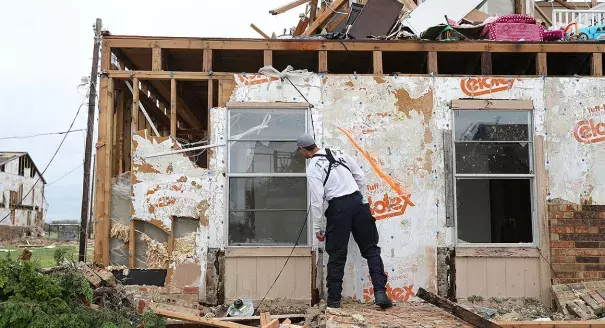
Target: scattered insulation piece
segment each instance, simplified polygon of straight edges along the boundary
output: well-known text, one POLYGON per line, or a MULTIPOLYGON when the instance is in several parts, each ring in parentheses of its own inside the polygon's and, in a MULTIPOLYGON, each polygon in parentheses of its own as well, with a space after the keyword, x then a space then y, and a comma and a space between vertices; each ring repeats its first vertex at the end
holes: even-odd
POLYGON ((172 260, 176 263, 182 263, 188 258, 193 256, 195 251, 196 237, 196 232, 192 232, 184 237, 176 238, 174 240, 174 244, 172 256, 172 260))
POLYGON ((128 226, 124 225, 119 222, 115 220, 112 220, 111 225, 110 237, 114 237, 124 242, 124 243, 128 243, 129 241, 129 235, 130 229, 128 226))
POLYGON ((159 242, 151 238, 147 235, 141 232, 140 237, 147 245, 147 262, 148 268, 167 268, 168 266, 169 258, 167 248, 167 244, 159 242))

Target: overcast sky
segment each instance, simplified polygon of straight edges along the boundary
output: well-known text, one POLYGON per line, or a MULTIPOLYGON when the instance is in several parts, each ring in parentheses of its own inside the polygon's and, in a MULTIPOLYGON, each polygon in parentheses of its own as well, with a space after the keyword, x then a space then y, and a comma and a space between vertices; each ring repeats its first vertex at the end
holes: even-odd
MULTIPOLYGON (((135 35, 201 37, 246 37, 257 38, 258 34, 250 28, 250 23, 254 23, 269 35, 273 32, 281 34, 284 28, 295 25, 304 5, 279 16, 270 16, 269 10, 289 2, 289 0, 230 0, 226 1, 188 0, 161 1, 157 0, 113 0, 97 1, 69 0, 23 0, 4 3, 0 17, 0 39, 2 43, 0 54, 0 137, 17 136, 51 132, 66 131, 81 104, 87 102, 85 88, 78 88, 82 78, 90 74, 94 33, 92 27, 97 17, 103 19, 103 27, 115 35, 135 35)), ((79 168, 69 175, 46 188, 46 199, 49 205, 47 220, 79 219, 80 215, 83 169, 79 168)), ((83 163, 85 135, 82 131, 69 135, 55 159, 44 175, 49 184, 83 163)), ((62 139, 60 135, 25 139, 0 140, 0 151, 28 151, 39 169, 43 170, 62 139)), ((83 105, 73 129, 86 128, 87 106, 83 105)))

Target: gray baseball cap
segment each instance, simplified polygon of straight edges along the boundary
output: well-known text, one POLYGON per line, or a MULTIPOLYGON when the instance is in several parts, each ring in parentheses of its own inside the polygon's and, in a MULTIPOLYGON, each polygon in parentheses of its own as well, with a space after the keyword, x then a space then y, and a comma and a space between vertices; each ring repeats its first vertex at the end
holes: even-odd
POLYGON ((303 147, 307 147, 312 145, 316 143, 315 142, 314 137, 308 134, 303 134, 299 136, 297 140, 297 149, 303 147))

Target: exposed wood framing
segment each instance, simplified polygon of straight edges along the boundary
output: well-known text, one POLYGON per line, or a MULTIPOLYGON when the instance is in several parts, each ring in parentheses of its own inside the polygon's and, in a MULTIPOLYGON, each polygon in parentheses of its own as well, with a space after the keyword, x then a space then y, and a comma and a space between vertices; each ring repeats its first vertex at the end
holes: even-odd
POLYGON ((539 75, 547 75, 547 54, 545 53, 538 53, 536 56, 536 74, 539 75))
MULTIPOLYGON (((195 81, 217 79, 233 79, 233 73, 214 73, 211 75, 205 72, 178 72, 156 71, 122 71, 110 70, 105 73, 115 79, 127 79, 136 78, 148 80, 170 80, 172 79, 188 81, 195 81)), ((156 90, 160 91, 160 88, 153 85, 156 90)))
POLYGON ((175 139, 176 141, 177 133, 177 90, 176 81, 175 79, 171 79, 171 94, 170 117, 170 134, 174 141, 175 139))
MULTIPOLYGON (((168 258, 172 258, 172 256, 174 248, 174 242, 175 238, 174 234, 175 228, 175 217, 173 216, 169 219, 171 219, 171 223, 170 232, 168 236, 167 246, 167 250, 168 258)), ((167 275, 165 279, 165 285, 168 285, 172 278, 174 271, 173 267, 169 266, 167 270, 167 275)))
POLYGON ((272 66, 273 63, 272 58, 272 51, 270 50, 264 50, 264 66, 272 66))
POLYGON ((327 73, 328 71, 328 60, 327 51, 319 51, 318 55, 318 59, 319 63, 318 72, 323 73, 327 73))
POLYGON ((514 10, 515 14, 524 14, 523 4, 524 0, 514 0, 514 10))
MULTIPOLYGON (((105 147, 109 145, 107 138, 107 119, 108 115, 106 115, 107 105, 108 77, 101 75, 99 86, 99 107, 98 138, 96 146, 96 160, 95 187, 94 226, 95 236, 94 263, 105 263, 104 253, 103 251, 108 241, 104 238, 105 225, 107 225, 105 213, 105 185, 111 181, 106 179, 105 180, 107 155, 105 147)), ((111 51, 110 47, 104 39, 101 50, 101 70, 108 69, 110 64, 111 55, 111 51)))
POLYGON ((550 321, 546 322, 524 321, 518 321, 516 322, 495 322, 499 325, 504 328, 605 328, 605 323, 599 323, 599 321, 550 321))
POLYGON ((266 39, 270 39, 272 38, 265 33, 259 28, 256 25, 252 23, 250 25, 251 29, 252 28, 264 38, 266 39))
POLYGON ((342 22, 346 21, 349 17, 350 8, 348 2, 342 7, 344 8, 340 11, 348 13, 346 14, 340 14, 336 17, 329 21, 325 27, 328 32, 340 32, 335 30, 342 22))
POLYGON ((305 16, 300 19, 298 24, 295 29, 293 33, 294 36, 298 36, 302 34, 306 29, 307 28, 309 23, 310 23, 310 19, 305 16))
POLYGON ((496 247, 483 247, 479 248, 475 247, 456 247, 456 257, 500 257, 531 258, 535 258, 539 257, 539 250, 536 248, 530 248, 496 247))
MULTIPOLYGON (((131 172, 130 170, 131 184, 131 197, 135 196, 133 187, 135 179, 133 163, 133 156, 134 148, 132 145, 134 135, 139 131, 139 109, 138 105, 139 101, 139 78, 133 78, 133 99, 131 107, 131 149, 130 164, 131 172)), ((136 241, 135 222, 132 218, 134 214, 134 209, 131 205, 131 220, 129 226, 129 268, 135 268, 136 250, 136 241)))
POLYGON ((114 174, 120 174, 124 172, 123 152, 124 152, 124 120, 125 103, 126 99, 124 90, 119 90, 117 99, 116 122, 116 143, 116 147, 114 155, 116 155, 114 160, 115 170, 114 174))
POLYGON ((382 75, 383 73, 382 51, 373 51, 373 73, 376 75, 382 75))
POLYGON ((429 51, 428 54, 427 58, 428 64, 427 62, 428 68, 428 73, 431 74, 438 75, 438 71, 437 52, 433 51, 429 51))
MULTIPOLYGON (((106 99, 107 97, 106 107, 104 115, 106 116, 106 144, 104 148, 105 154, 105 173, 104 178, 106 182, 112 181, 113 174, 112 163, 112 151, 113 121, 112 123, 114 112, 114 79, 109 78, 107 82, 107 92, 106 99)), ((103 234, 103 265, 108 267, 110 255, 109 249, 110 231, 110 214, 111 192, 111 183, 105 183, 103 192, 104 194, 104 222, 102 234, 103 234)))
POLYGON ((156 308, 155 311, 156 314, 162 316, 181 320, 200 323, 210 327, 229 328, 250 328, 250 326, 238 324, 233 322, 223 321, 216 319, 207 318, 196 316, 197 315, 188 314, 166 310, 162 308, 156 308))
POLYGON ((229 100, 235 87, 235 83, 234 80, 220 80, 219 82, 218 107, 225 107, 229 100))
POLYGON ((299 108, 304 109, 309 108, 309 104, 302 102, 227 102, 225 105, 230 108, 264 108, 268 109, 275 108, 279 109, 288 108, 299 108))
POLYGON ((465 52, 496 52, 533 53, 546 52, 583 53, 605 52, 605 45, 595 42, 560 43, 550 42, 509 42, 475 41, 446 42, 430 41, 419 41, 415 40, 405 41, 398 40, 394 41, 359 40, 351 41, 313 40, 282 40, 236 39, 226 40, 191 38, 132 37, 128 36, 108 36, 103 40, 112 47, 125 48, 146 48, 151 49, 153 45, 165 49, 205 49, 228 50, 298 50, 311 51, 315 50, 362 51, 372 51, 376 50, 391 51, 424 51, 465 52))
POLYGON ((566 2, 562 0, 553 0, 556 2, 567 9, 573 9, 571 10, 576 9, 570 5, 566 2))
POLYGON ((331 5, 331 9, 327 9, 323 11, 318 15, 316 20, 312 22, 303 34, 304 35, 311 35, 319 28, 326 24, 330 18, 334 16, 335 12, 341 9, 349 0, 335 0, 331 5))
POLYGON ((296 0, 286 5, 269 11, 270 14, 275 15, 281 14, 292 9, 297 7, 310 1, 311 0, 296 0))
POLYGON ((593 53, 591 57, 591 75, 594 76, 603 76, 603 54, 601 53, 593 53))
POLYGON ((162 69, 162 49, 158 47, 154 47, 153 49, 152 47, 152 70, 155 71, 161 71, 162 69))
POLYGON ((545 165, 544 137, 540 136, 535 136, 534 141, 536 184, 537 213, 538 225, 539 241, 540 269, 540 282, 541 300, 546 304, 550 304, 552 295, 551 290, 551 268, 549 263, 550 259, 550 235, 548 217, 548 206, 546 202, 548 195, 548 177, 545 165))
POLYGON ((203 52, 203 58, 202 71, 205 72, 211 72, 212 70, 212 58, 213 54, 212 49, 204 49, 203 52))
POLYGON ((530 110, 534 109, 532 100, 502 100, 480 99, 464 99, 460 100, 453 100, 451 103, 451 109, 459 109, 463 110, 467 109, 471 110, 478 109, 489 109, 512 110, 530 110))
POLYGON ((492 58, 491 53, 487 52, 483 52, 481 55, 481 74, 484 75, 492 75, 492 58))

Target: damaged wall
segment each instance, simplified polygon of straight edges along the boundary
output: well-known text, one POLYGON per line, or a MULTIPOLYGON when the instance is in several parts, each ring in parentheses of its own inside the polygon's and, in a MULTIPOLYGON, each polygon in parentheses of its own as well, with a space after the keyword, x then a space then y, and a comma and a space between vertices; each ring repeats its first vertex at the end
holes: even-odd
POLYGON ((30 233, 35 234, 39 234, 43 232, 44 215, 44 182, 40 178, 39 174, 35 171, 33 177, 31 177, 31 170, 34 170, 33 164, 31 168, 24 167, 22 175, 19 175, 19 157, 16 158, 4 164, 4 172, 0 172, 0 218, 8 216, 0 225, 12 226, 29 227, 30 233), (38 181, 33 190, 26 196, 33 186, 38 181))

